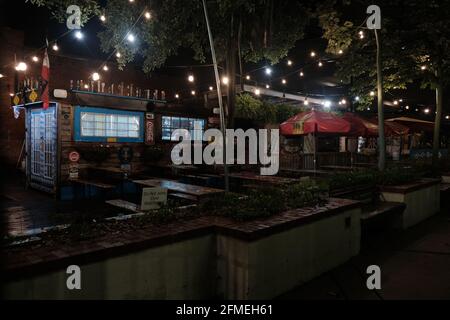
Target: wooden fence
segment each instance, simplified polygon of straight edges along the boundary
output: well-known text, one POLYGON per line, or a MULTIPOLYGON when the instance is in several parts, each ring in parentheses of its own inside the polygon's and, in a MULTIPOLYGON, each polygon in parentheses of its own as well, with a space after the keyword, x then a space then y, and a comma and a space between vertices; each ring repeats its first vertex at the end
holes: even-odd
MULTIPOLYGON (((344 152, 333 152, 329 153, 316 153, 317 164, 316 168, 318 169, 322 166, 343 166, 350 167, 356 164, 375 164, 377 160, 376 156, 370 156, 356 153, 344 152)), ((303 170, 314 170, 314 154, 280 154, 280 169, 303 170)))

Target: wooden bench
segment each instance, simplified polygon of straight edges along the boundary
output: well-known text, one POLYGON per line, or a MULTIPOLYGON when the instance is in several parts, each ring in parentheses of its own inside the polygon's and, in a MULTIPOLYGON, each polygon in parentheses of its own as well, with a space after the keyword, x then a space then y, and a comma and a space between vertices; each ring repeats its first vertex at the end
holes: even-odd
POLYGON ((108 189, 113 189, 117 186, 99 181, 82 179, 70 179, 70 181, 76 183, 88 186, 93 186, 98 188, 107 190, 108 189))

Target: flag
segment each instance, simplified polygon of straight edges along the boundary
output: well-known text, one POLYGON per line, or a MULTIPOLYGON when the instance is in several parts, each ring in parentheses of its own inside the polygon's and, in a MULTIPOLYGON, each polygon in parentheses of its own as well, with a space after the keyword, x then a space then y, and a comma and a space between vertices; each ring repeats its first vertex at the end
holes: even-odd
POLYGON ((45 51, 42 68, 41 75, 42 90, 41 91, 41 99, 43 103, 43 109, 47 109, 49 106, 49 87, 50 67, 48 55, 47 50, 46 48, 45 51))

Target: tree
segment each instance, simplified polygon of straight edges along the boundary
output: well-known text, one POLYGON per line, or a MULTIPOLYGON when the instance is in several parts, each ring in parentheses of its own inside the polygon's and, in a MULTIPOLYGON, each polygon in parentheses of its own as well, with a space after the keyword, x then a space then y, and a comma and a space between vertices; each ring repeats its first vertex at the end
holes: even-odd
MULTIPOLYGON (((227 90, 228 119, 232 122, 235 106, 237 69, 238 62, 241 67, 243 61, 253 62, 266 61, 272 65, 280 61, 303 35, 304 29, 308 22, 313 1, 271 0, 220 0, 208 2, 208 8, 215 45, 219 61, 225 64, 225 72, 229 79, 227 90)), ((201 1, 177 0, 136 1, 132 4, 122 0, 108 0, 105 9, 97 8, 101 13, 104 9, 106 18, 104 31, 99 33, 102 49, 106 52, 119 51, 121 57, 117 58, 120 68, 138 56, 143 57, 143 71, 149 72, 163 65, 168 57, 176 54, 179 48, 183 47, 193 49, 195 59, 205 63, 209 47, 201 1), (130 29, 136 37, 136 43, 130 43, 124 40, 130 29), (142 18, 136 23, 138 17, 147 9, 151 15, 150 21, 142 18)), ((57 2, 64 6, 68 0, 34 0, 33 2, 47 5, 58 19, 61 9, 56 7, 57 2)), ((71 1, 75 4, 85 5, 85 1, 71 1)), ((93 16, 90 10, 89 17, 93 16)))
MULTIPOLYGON (((381 55, 383 79, 383 91, 388 92, 394 90, 407 89, 409 84, 419 81, 423 87, 436 89, 436 114, 433 150, 433 163, 436 167, 438 157, 440 132, 440 126, 442 118, 442 100, 443 90, 450 80, 449 66, 450 58, 450 21, 447 17, 450 13, 450 1, 419 1, 386 0, 378 2, 382 15, 382 29, 380 35, 380 41, 385 49, 381 55)), ((372 35, 364 31, 364 15, 352 19, 343 18, 344 12, 348 11, 365 13, 365 9, 370 5, 371 1, 344 1, 348 6, 340 1, 334 1, 326 5, 319 7, 318 14, 320 23, 324 31, 324 36, 328 41, 327 52, 336 54, 342 49, 345 54, 338 60, 336 76, 350 86, 350 90, 353 95, 360 97, 359 107, 364 108, 372 104, 375 95, 370 95, 370 91, 375 91, 376 75, 375 63, 376 53, 376 42, 372 40, 372 35), (358 33, 362 31, 363 37, 358 33)))

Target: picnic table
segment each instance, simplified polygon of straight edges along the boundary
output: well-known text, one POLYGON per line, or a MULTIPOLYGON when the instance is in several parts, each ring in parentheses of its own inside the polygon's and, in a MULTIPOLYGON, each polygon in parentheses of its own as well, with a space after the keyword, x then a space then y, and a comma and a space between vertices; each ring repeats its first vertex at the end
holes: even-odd
POLYGON ((254 183, 259 183, 257 184, 264 183, 274 185, 280 185, 293 184, 300 181, 297 179, 289 178, 273 176, 263 176, 252 173, 233 173, 228 176, 231 178, 247 181, 254 183))
POLYGON ((169 193, 173 195, 178 195, 182 198, 184 194, 191 198, 197 200, 201 200, 206 197, 220 194, 224 193, 224 190, 182 183, 176 181, 163 179, 147 179, 145 180, 132 180, 136 184, 145 187, 159 187, 168 189, 169 193))

